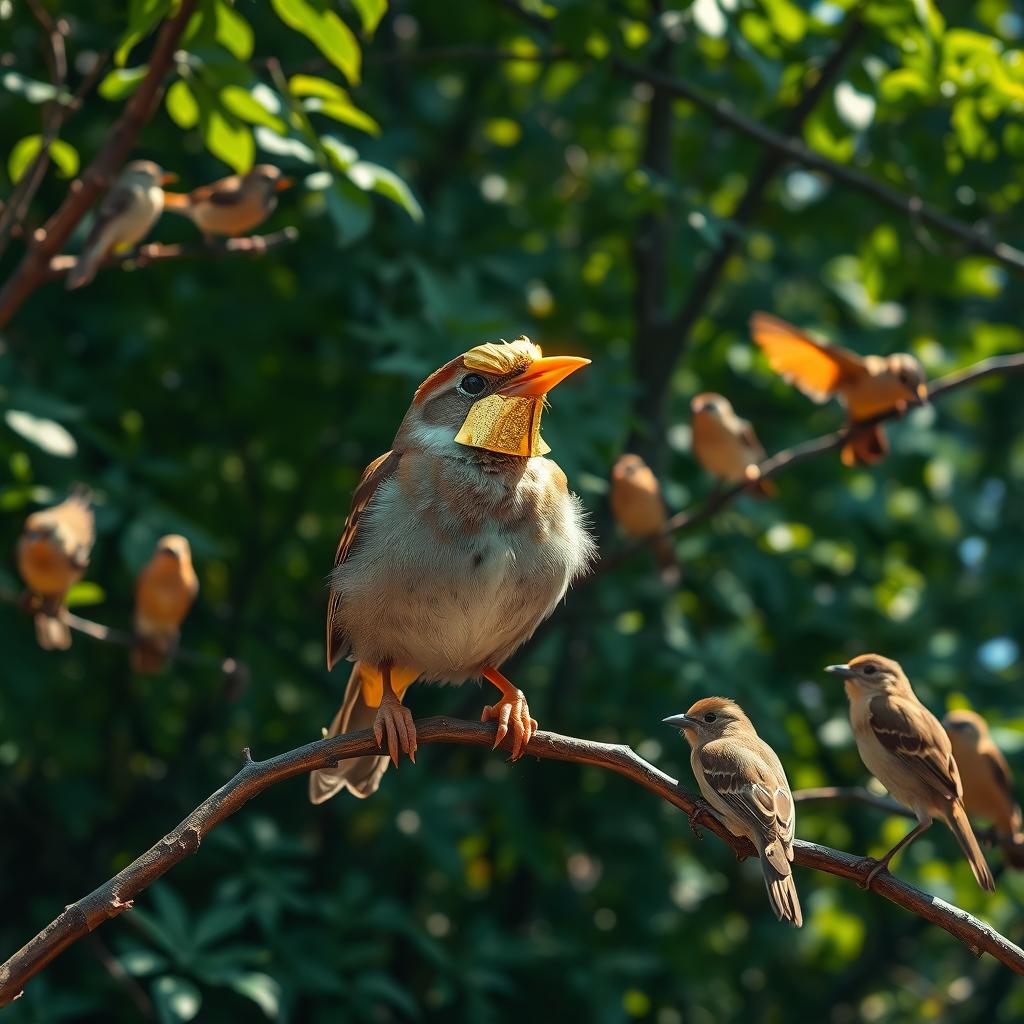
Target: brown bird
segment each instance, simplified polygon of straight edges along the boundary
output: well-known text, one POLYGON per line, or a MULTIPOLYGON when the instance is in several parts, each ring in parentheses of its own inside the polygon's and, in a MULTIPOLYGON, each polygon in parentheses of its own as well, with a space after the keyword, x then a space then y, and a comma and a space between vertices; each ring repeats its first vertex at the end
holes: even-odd
MULTIPOLYGON (((758 312, 752 315, 750 324, 754 340, 766 354, 772 368, 814 401, 822 403, 835 396, 846 407, 848 427, 890 411, 905 412, 908 407, 926 402, 929 394, 924 370, 916 358, 906 353, 861 356, 845 348, 818 342, 796 327, 770 314, 758 312)), ((842 448, 842 461, 848 466, 877 463, 889 450, 887 438, 881 423, 857 431, 842 448)))
POLYGON ((827 666, 825 671, 843 677, 850 706, 850 718, 859 753, 866 767, 896 800, 913 811, 919 823, 874 866, 865 883, 868 888, 875 876, 887 866, 897 852, 930 827, 935 817, 944 821, 956 837, 981 888, 994 892, 994 879, 970 825, 963 801, 963 786, 949 739, 939 722, 918 699, 899 663, 876 654, 864 654, 845 664, 827 666))
POLYGON ((777 497, 777 489, 773 481, 759 478, 758 464, 765 459, 766 452, 749 422, 739 417, 726 397, 716 393, 701 393, 691 400, 693 444, 694 454, 707 472, 728 483, 748 483, 747 491, 758 498, 777 497))
POLYGON ((141 674, 159 672, 167 659, 173 656, 178 646, 181 626, 198 593, 199 583, 193 567, 189 542, 184 536, 167 534, 158 541, 151 559, 141 571, 137 580, 134 623, 135 645, 132 650, 131 661, 133 669, 141 674))
POLYGON ((271 215, 277 204, 277 193, 290 187, 294 182, 273 165, 262 164, 254 166, 246 175, 233 175, 197 188, 190 193, 167 193, 165 198, 167 210, 190 217, 208 241, 214 236, 234 237, 246 234, 257 228, 271 215))
POLYGON ((681 729, 691 747, 691 767, 703 795, 732 834, 749 839, 758 852, 770 904, 778 919, 800 927, 802 923, 802 913, 791 867, 795 829, 795 806, 784 768, 774 750, 760 738, 748 717, 734 701, 718 697, 709 697, 698 701, 684 714, 672 716, 663 720, 666 724, 681 729))
POLYGON ((662 533, 669 517, 657 477, 641 457, 632 453, 624 453, 614 464, 611 477, 610 504, 613 516, 622 532, 631 539, 656 538, 652 543, 655 556, 664 584, 670 588, 679 584, 681 572, 675 550, 670 538, 662 533))
POLYGON ((176 180, 176 176, 165 171, 152 161, 138 160, 127 164, 113 186, 101 202, 76 264, 67 275, 65 285, 69 291, 91 283, 103 261, 109 253, 131 249, 143 240, 158 220, 164 208, 164 193, 162 185, 176 180))
POLYGON ((1013 778, 1009 765, 992 738, 986 721, 976 713, 965 709, 948 712, 943 721, 962 780, 964 804, 969 817, 985 819, 993 825, 996 839, 1001 845, 1006 859, 1015 868, 1024 870, 1024 835, 1022 831, 1022 812, 1014 792, 1013 778))
POLYGON ((68 590, 84 576, 95 539, 94 516, 90 505, 91 497, 86 489, 78 488, 61 504, 32 513, 27 519, 17 546, 16 556, 19 572, 28 590, 27 605, 33 611, 37 641, 41 648, 67 650, 71 645, 71 632, 65 620, 65 597, 68 590))
MULTIPOLYGON (((524 696, 498 669, 557 607, 571 582, 585 571, 597 552, 578 499, 568 491, 565 473, 549 458, 538 427, 547 392, 590 360, 573 357, 546 357, 527 338, 509 344, 483 344, 446 363, 421 384, 399 428, 391 450, 371 463, 357 486, 331 574, 327 627, 327 668, 345 658, 356 661, 341 708, 330 728, 330 734, 371 727, 397 766, 400 750, 414 757, 417 733, 410 713, 401 703, 408 685, 420 678, 453 684, 484 677, 501 691, 500 701, 483 709, 482 720, 498 722, 496 745, 512 730, 514 760, 520 756, 537 729, 524 696)), ((375 754, 311 773, 310 797, 317 804, 345 787, 359 797, 375 791, 388 759, 375 754)))

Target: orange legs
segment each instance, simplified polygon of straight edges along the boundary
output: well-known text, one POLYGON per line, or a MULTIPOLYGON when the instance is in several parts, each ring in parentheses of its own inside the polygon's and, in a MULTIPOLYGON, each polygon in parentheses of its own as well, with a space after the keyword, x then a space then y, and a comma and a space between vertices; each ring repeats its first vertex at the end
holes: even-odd
POLYGON ((495 704, 484 708, 481 717, 481 722, 497 721, 497 732, 494 747, 499 745, 511 729, 513 738, 512 761, 517 760, 522 754, 538 728, 538 723, 530 716, 528 704, 523 693, 496 669, 492 667, 483 667, 481 674, 501 691, 503 697, 495 704))
POLYGON ((398 767, 400 752, 408 754, 411 761, 415 764, 415 753, 417 749, 415 724, 410 711, 404 706, 392 687, 390 663, 384 662, 379 667, 383 683, 382 699, 374 720, 373 729, 378 746, 383 747, 384 735, 386 730, 388 752, 396 768, 398 767))

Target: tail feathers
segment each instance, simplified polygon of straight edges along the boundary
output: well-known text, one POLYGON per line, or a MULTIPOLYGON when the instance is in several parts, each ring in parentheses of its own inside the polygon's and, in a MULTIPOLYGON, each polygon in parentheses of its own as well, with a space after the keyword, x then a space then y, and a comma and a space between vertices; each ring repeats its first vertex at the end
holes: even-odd
POLYGON ((663 584, 668 588, 673 589, 679 585, 682 579, 682 570, 673 544, 669 537, 660 537, 653 544, 655 559, 660 571, 663 584))
POLYGON ((71 632, 69 627, 60 616, 59 611, 55 613, 39 612, 34 617, 35 631, 38 644, 44 650, 68 650, 71 646, 71 632))
POLYGON ((802 911, 790 865, 791 851, 784 848, 782 842, 774 841, 761 849, 760 862, 770 904, 777 918, 799 928, 803 924, 802 911))
POLYGON ((951 804, 947 824, 956 837, 971 867, 976 880, 981 887, 988 891, 995 891, 995 881, 972 829, 961 801, 957 800, 951 804))
POLYGON ((872 427, 861 430, 845 444, 841 453, 841 458, 844 465, 851 467, 859 465, 871 465, 879 462, 885 457, 889 450, 887 437, 881 424, 877 424, 872 427))
POLYGON ((162 636, 137 636, 131 652, 131 667, 138 674, 152 674, 159 673, 164 667, 167 661, 173 654, 177 646, 177 636, 160 635, 162 636))
POLYGON ((164 210, 189 216, 191 214, 192 204, 191 196, 187 193, 170 192, 164 191, 164 210))
POLYGON ((94 247, 85 250, 78 258, 73 268, 68 272, 65 283, 66 290, 74 290, 89 284, 94 278, 105 254, 101 248, 94 247))

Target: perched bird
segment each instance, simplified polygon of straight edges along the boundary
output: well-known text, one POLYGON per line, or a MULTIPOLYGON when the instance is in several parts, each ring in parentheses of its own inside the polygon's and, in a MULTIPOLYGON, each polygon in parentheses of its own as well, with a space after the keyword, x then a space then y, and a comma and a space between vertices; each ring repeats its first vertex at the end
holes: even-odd
POLYGON ((180 637, 180 628, 198 593, 199 583, 193 567, 189 542, 184 536, 167 534, 157 542, 152 558, 142 569, 137 579, 134 622, 135 642, 131 656, 132 668, 139 673, 157 673, 177 649, 180 637))
POLYGON ((944 821, 956 837, 981 888, 994 892, 994 879, 973 832, 964 806, 962 782, 949 739, 939 722, 918 699, 899 663, 876 654, 863 654, 844 664, 828 666, 825 671, 842 677, 850 705, 850 718, 859 753, 866 767, 896 800, 915 812, 918 824, 875 865, 865 882, 867 887, 898 851, 930 827, 935 817, 944 821))
POLYGON ((675 550, 670 538, 662 533, 668 520, 668 514, 657 477, 641 457, 632 453, 624 453, 614 464, 611 476, 610 503, 612 513, 619 527, 627 537, 636 539, 655 538, 652 544, 663 582, 671 588, 679 584, 681 574, 675 550))
MULTIPOLYGON (((847 410, 848 427, 893 410, 904 412, 909 406, 925 403, 930 395, 923 367, 914 356, 904 353, 862 356, 842 347, 821 343, 787 322, 763 312, 753 313, 750 324, 754 340, 766 354, 772 368, 814 401, 821 403, 836 396, 847 410)), ((845 465, 872 464, 881 460, 890 449, 882 424, 875 424, 859 431, 847 441, 840 454, 845 465)))
POLYGON ((109 253, 132 248, 146 236, 159 218, 164 208, 164 192, 161 186, 177 179, 175 175, 165 172, 154 162, 147 160, 136 160, 126 165, 116 182, 102 201, 76 264, 69 272, 66 279, 66 288, 70 290, 81 287, 91 282, 103 261, 109 253))
POLYGON ((691 400, 693 453, 707 472, 729 483, 748 482, 748 490, 752 495, 763 498, 777 496, 777 488, 772 481, 759 478, 758 464, 765 459, 766 452, 749 422, 739 417, 726 397, 716 393, 701 393, 691 400))
POLYGON ((27 605, 33 611, 37 641, 41 648, 67 650, 71 645, 71 632, 64 618, 64 602, 67 591, 82 578, 87 567, 95 539, 94 518, 89 491, 79 487, 61 504, 32 513, 27 519, 17 546, 16 556, 19 572, 28 590, 27 605))
POLYGON ((962 779, 964 805, 970 817, 986 819, 993 824, 996 839, 1001 841, 1004 854, 1013 867, 1024 870, 1024 834, 1022 830, 1022 812, 1014 792, 1013 780, 1009 765, 992 738, 987 723, 980 715, 967 709, 948 712, 942 722, 950 741, 954 757, 962 779))
MULTIPOLYGON (((520 757, 537 728, 524 695, 498 669, 554 610, 572 581, 584 572, 596 553, 578 498, 569 492, 563 471, 544 455, 550 450, 538 433, 546 393, 590 360, 573 357, 543 357, 540 348, 523 337, 511 343, 480 345, 448 362, 422 382, 397 432, 392 449, 370 464, 357 486, 331 574, 327 626, 327 668, 344 658, 356 661, 341 708, 330 729, 330 735, 371 726, 397 766, 400 750, 414 757, 417 733, 411 715, 401 702, 408 686, 419 678, 455 684, 482 677, 499 689, 501 700, 483 710, 482 721, 498 721, 496 746, 511 729, 514 759, 520 757)), ((388 759, 378 755, 346 761, 311 774, 310 797, 317 804, 345 787, 359 797, 375 791, 388 759)))
POLYGON ((197 188, 190 193, 166 193, 167 210, 189 217, 209 241, 214 236, 234 237, 248 233, 263 223, 276 208, 278 192, 290 187, 294 183, 273 165, 262 164, 254 166, 246 175, 233 175, 197 188))
POLYGON ((798 927, 802 925, 802 913, 791 867, 795 829, 795 806, 783 766, 773 749, 760 738, 748 717, 734 701, 718 697, 709 697, 698 701, 685 713, 663 719, 666 724, 681 729, 691 747, 691 766, 702 794, 732 834, 749 839, 758 853, 771 906, 778 919, 798 927))

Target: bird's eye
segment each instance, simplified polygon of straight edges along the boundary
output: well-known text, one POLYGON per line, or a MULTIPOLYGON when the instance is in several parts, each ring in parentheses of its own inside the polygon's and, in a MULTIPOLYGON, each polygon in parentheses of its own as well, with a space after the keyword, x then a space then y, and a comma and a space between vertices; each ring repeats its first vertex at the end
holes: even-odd
POLYGON ((470 396, 475 396, 480 394, 486 387, 486 381, 480 374, 471 373, 462 378, 458 386, 461 391, 470 396))
POLYGON ((876 671, 876 667, 872 664, 867 664, 863 669, 863 674, 867 676, 874 675, 876 671))
POLYGON ((704 721, 707 723, 712 723, 716 721, 717 715, 710 712, 704 715, 704 721))

